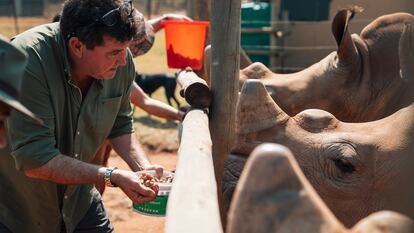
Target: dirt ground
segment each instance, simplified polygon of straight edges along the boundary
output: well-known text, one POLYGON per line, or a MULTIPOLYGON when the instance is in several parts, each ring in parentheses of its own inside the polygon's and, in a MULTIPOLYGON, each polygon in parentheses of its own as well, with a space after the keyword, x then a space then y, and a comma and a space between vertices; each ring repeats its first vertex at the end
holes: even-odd
MULTIPOLYGON (((144 113, 139 114, 138 109, 135 113, 135 128, 138 139, 143 146, 151 162, 162 165, 168 171, 175 170, 177 158, 177 151, 179 146, 178 137, 177 124, 154 117, 150 117, 144 113)), ((142 215, 132 210, 132 203, 128 197, 118 188, 111 188, 107 187, 103 196, 103 201, 108 214, 111 221, 114 226, 116 232, 121 233, 160 233, 164 232, 165 217, 151 217, 142 215)), ((109 161, 109 166, 115 166, 119 168, 129 169, 127 165, 117 154, 112 151, 109 161)))
MULTIPOLYGON (((133 211, 131 207, 132 203, 126 195, 118 188, 107 188, 103 196, 103 201, 111 221, 114 226, 116 232, 125 233, 134 233, 138 232, 143 233, 160 233, 164 232, 165 217, 153 217, 145 216, 133 211)), ((151 161, 151 162, 160 164, 164 166, 166 170, 175 170, 176 161, 177 157, 176 153, 172 153, 148 151, 148 155, 151 161)), ((113 153, 112 152, 108 165, 128 169, 128 167, 124 161, 120 157, 113 153)))

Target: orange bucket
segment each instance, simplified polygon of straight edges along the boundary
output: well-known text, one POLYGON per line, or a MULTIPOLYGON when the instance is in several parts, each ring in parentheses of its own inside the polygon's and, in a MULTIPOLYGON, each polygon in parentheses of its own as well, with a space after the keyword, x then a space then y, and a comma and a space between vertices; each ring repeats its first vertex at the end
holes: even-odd
POLYGON ((206 33, 209 23, 206 21, 194 21, 190 22, 186 21, 170 20, 166 20, 161 22, 164 25, 167 55, 167 63, 169 68, 178 68, 182 69, 190 66, 193 70, 200 70, 203 65, 203 57, 206 33))

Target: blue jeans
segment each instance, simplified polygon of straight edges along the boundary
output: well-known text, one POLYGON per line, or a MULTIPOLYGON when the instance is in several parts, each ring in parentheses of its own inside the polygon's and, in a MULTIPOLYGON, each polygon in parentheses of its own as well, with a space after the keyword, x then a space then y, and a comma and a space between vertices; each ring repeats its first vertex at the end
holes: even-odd
MULTIPOLYGON (((102 201, 96 201, 98 202, 93 202, 87 213, 86 213, 84 217, 76 227, 74 233, 113 233, 114 231, 113 227, 110 222, 102 203, 102 201)), ((0 222, 0 233, 14 233, 8 229, 5 225, 0 222)), ((62 223, 62 228, 61 232, 64 233, 66 232, 64 225, 62 223)))
POLYGON ((80 222, 75 229, 74 233, 113 233, 114 231, 112 224, 110 222, 106 212, 103 205, 102 201, 96 201, 98 202, 93 202, 88 211, 80 222))
POLYGON ((0 233, 12 233, 7 227, 0 222, 0 233))

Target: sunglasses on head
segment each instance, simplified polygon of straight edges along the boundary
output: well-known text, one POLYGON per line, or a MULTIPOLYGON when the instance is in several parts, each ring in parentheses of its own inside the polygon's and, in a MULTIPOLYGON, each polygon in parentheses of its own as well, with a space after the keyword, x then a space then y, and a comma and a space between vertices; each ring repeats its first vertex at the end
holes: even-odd
MULTIPOLYGON (((119 19, 124 16, 125 17, 131 18, 132 15, 134 11, 135 10, 133 5, 132 0, 125 0, 120 6, 107 12, 101 17, 97 19, 95 19, 95 21, 85 27, 98 23, 101 23, 107 27, 111 27, 118 23, 119 19)), ((68 34, 67 39, 69 39, 74 36, 76 36, 76 32, 72 32, 68 34)))
POLYGON ((132 5, 132 0, 125 0, 124 3, 117 8, 111 10, 98 19, 96 19, 96 22, 100 22, 109 27, 113 26, 118 22, 119 18, 118 16, 125 16, 129 18, 131 17, 134 10, 133 3, 132 5))

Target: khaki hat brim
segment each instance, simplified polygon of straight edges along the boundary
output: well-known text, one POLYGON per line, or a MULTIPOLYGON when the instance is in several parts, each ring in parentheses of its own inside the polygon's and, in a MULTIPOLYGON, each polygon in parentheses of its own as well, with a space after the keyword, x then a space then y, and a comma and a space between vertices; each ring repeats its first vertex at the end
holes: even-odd
POLYGON ((37 116, 18 101, 14 98, 7 94, 1 90, 0 91, 0 101, 1 101, 18 111, 28 116, 34 120, 36 122, 40 124, 43 124, 43 121, 39 118, 37 116))

